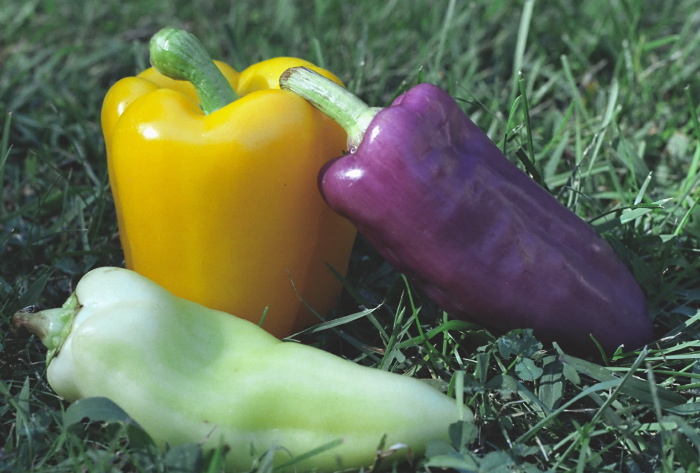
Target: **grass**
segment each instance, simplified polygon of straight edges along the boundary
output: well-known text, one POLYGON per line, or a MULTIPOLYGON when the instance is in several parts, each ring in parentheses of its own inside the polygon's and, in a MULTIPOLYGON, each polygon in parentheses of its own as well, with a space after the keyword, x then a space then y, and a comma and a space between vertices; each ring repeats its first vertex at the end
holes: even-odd
POLYGON ((99 124, 99 109, 106 90, 116 80, 147 67, 146 40, 161 26, 185 27, 199 37, 213 54, 239 68, 277 54, 304 57, 333 71, 369 104, 381 105, 419 81, 433 82, 450 92, 511 159, 523 165, 560 200, 606 235, 647 292, 657 340, 646 349, 601 360, 581 360, 537 341, 527 330, 498 334, 447 317, 385 264, 361 238, 357 243, 342 305, 335 316, 346 317, 307 336, 305 341, 374 367, 442 381, 476 413, 476 423, 453 426, 450 443, 432 444, 425 459, 403 468, 408 471, 447 467, 463 471, 697 472, 700 466, 700 295, 699 285, 700 109, 700 14, 692 0, 672 0, 656 4, 633 1, 542 2, 505 0, 384 2, 182 1, 121 2, 32 0, 7 4, 0 15, 0 171, 3 204, 0 211, 0 471, 217 471, 218 454, 202 455, 196 445, 178 446, 162 454, 116 405, 105 404, 77 412, 53 394, 45 379, 44 351, 36 339, 11 328, 10 316, 25 305, 59 306, 80 277, 93 267, 122 264, 99 124))

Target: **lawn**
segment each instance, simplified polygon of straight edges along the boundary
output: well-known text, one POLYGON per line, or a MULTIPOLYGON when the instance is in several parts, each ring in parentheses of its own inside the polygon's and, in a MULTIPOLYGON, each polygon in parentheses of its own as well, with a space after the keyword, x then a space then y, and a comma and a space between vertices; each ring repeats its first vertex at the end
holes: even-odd
POLYGON ((419 82, 430 82, 446 90, 502 150, 610 242, 646 292, 656 340, 643 349, 603 358, 581 359, 535 339, 528 330, 496 333, 472 324, 455 322, 388 265, 362 236, 356 241, 341 304, 328 318, 346 323, 326 324, 300 340, 363 364, 419 378, 429 378, 463 400, 475 414, 475 422, 453 426, 450 443, 434 443, 423 459, 396 468, 406 472, 450 467, 460 471, 697 472, 700 466, 700 144, 700 12, 694 0, 542 1, 475 0, 350 2, 332 0, 298 1, 155 0, 135 2, 29 0, 4 4, 0 16, 0 174, 0 472, 218 471, 218 454, 203 454, 194 443, 160 452, 117 406, 102 403, 77 414, 49 388, 45 374, 45 350, 36 337, 12 327, 11 316, 30 304, 45 308, 61 306, 83 274, 99 266, 124 266, 99 119, 102 100, 112 83, 148 68, 148 40, 160 27, 173 26, 193 32, 214 56, 239 70, 268 57, 287 56, 303 57, 335 73, 351 91, 371 105, 384 106, 419 82))

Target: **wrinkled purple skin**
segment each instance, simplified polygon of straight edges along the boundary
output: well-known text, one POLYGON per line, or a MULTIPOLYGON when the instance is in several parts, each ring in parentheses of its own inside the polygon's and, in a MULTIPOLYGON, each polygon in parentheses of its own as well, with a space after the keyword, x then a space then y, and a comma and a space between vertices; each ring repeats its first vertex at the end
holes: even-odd
POLYGON ((566 350, 576 353, 595 353, 597 349, 588 334, 592 334, 608 354, 623 344, 626 352, 652 341, 652 327, 642 289, 609 245, 594 230, 504 157, 499 148, 470 120, 446 92, 430 84, 420 84, 401 96, 374 118, 357 150, 324 166, 318 179, 325 200, 335 211, 349 219, 384 258, 452 316, 498 329, 532 328, 540 341, 556 341, 566 350))

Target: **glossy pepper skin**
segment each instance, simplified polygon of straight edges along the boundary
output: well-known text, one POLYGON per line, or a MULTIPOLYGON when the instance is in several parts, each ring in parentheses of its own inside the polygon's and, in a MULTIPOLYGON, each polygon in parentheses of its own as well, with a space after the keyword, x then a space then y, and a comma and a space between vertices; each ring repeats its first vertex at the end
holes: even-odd
POLYGON ((608 243, 588 225, 513 164, 465 114, 450 95, 432 84, 420 84, 397 98, 389 107, 369 114, 361 131, 350 131, 356 142, 349 145, 352 153, 328 163, 320 173, 320 189, 329 206, 353 222, 357 228, 396 269, 404 273, 449 314, 503 330, 531 328, 542 341, 554 341, 574 352, 597 352, 590 333, 606 352, 613 352, 621 345, 630 350, 652 341, 652 328, 642 289, 608 243))
MULTIPOLYGON (((458 407, 455 400, 417 379, 363 366, 307 345, 280 341, 251 322, 178 298, 139 274, 123 268, 98 268, 85 275, 63 307, 34 313, 17 313, 14 324, 28 328, 49 348, 47 375, 51 387, 69 402, 92 396, 107 397, 120 406, 161 446, 201 442, 206 450, 218 446, 222 440, 227 447, 226 462, 228 471, 249 471, 257 458, 272 448, 280 448, 274 456, 274 465, 340 439, 341 443, 294 466, 299 471, 333 471, 345 468, 356 469, 372 465, 383 436, 387 435, 385 445, 405 444, 418 456, 432 439, 448 439, 448 426, 461 418, 467 421, 474 419, 467 406, 458 407)), ((401 460, 409 450, 401 447, 389 460, 401 460)))
POLYGON ((322 315, 335 306, 341 285, 326 265, 345 273, 356 231, 351 224, 330 210, 318 193, 315 176, 325 162, 343 151, 347 137, 340 127, 296 95, 279 90, 278 77, 289 66, 303 64, 340 83, 334 75, 297 58, 275 58, 252 65, 240 73, 220 61, 215 63, 238 98, 207 115, 200 108, 200 98, 191 81, 175 80, 151 68, 134 77, 122 78, 107 92, 102 109, 102 124, 107 153, 111 190, 113 194, 126 266, 161 284, 178 296, 258 322, 267 308, 263 328, 282 338, 318 320, 303 302, 322 315))

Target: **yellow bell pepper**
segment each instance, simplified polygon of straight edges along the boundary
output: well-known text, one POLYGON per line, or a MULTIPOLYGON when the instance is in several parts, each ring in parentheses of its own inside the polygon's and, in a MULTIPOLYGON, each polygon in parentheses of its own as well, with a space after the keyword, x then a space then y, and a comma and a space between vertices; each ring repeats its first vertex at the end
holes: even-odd
POLYGON ((104 100, 101 118, 107 154, 110 183, 116 207, 121 240, 127 267, 153 280, 180 297, 259 323, 264 313, 263 328, 281 338, 318 320, 305 304, 321 315, 335 306, 341 286, 327 266, 345 273, 356 229, 329 209, 319 194, 316 179, 324 162, 343 153, 347 137, 341 128, 295 94, 279 90, 278 77, 290 66, 306 65, 340 84, 336 76, 301 59, 276 58, 256 64, 239 73, 224 63, 211 60, 195 37, 181 30, 164 29, 153 37, 151 44, 151 68, 134 77, 123 78, 111 87, 104 100))

